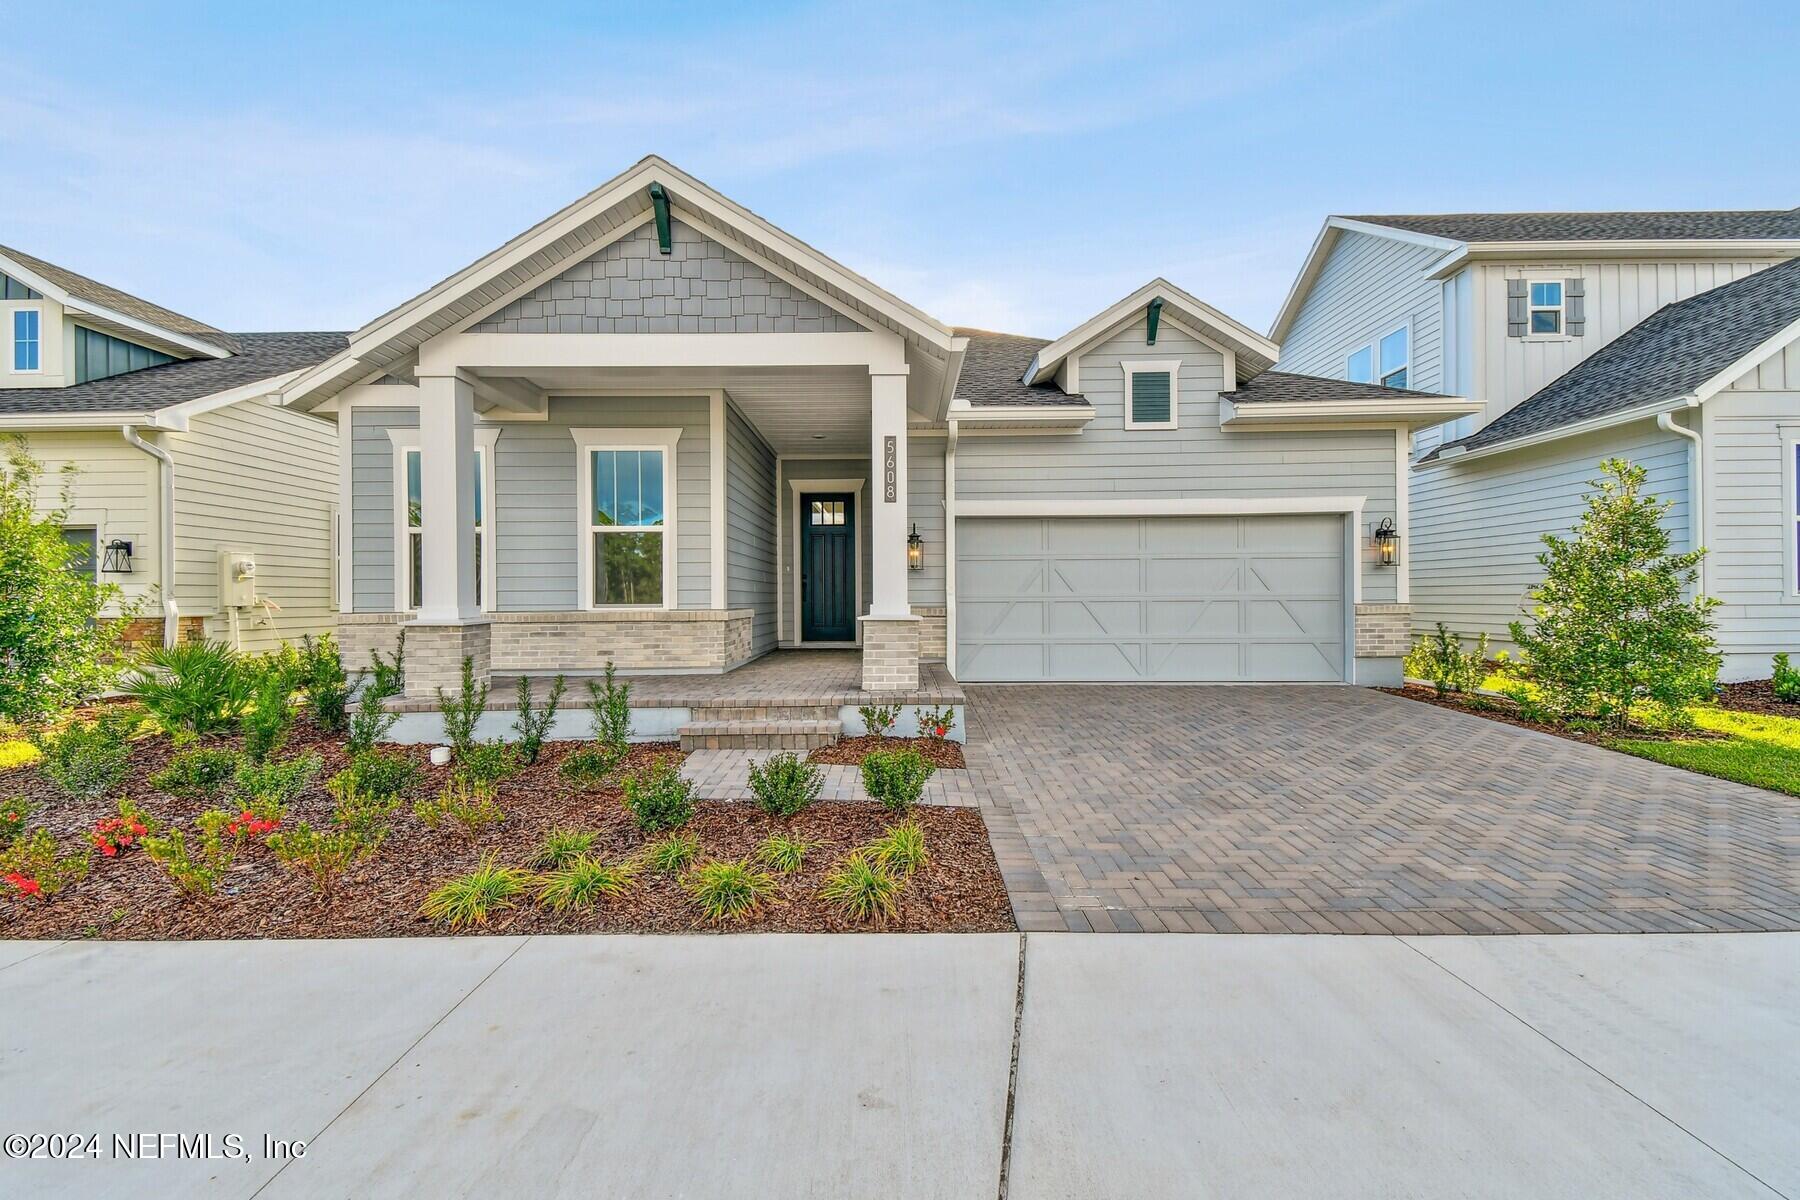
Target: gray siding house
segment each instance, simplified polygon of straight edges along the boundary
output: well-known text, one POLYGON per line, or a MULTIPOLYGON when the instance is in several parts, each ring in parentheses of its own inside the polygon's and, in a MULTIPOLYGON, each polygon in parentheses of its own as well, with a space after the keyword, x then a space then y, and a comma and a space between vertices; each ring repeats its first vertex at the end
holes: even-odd
POLYGON ((1772 653, 1800 649, 1800 507, 1795 506, 1800 392, 1795 346, 1800 327, 1800 209, 1733 212, 1473 214, 1331 217, 1319 235, 1272 330, 1284 369, 1458 395, 1480 404, 1477 412, 1415 434, 1410 489, 1413 616, 1420 633, 1441 622, 1462 635, 1488 634, 1505 649, 1509 623, 1527 611, 1543 534, 1572 528, 1603 458, 1624 456, 1646 468, 1653 492, 1672 503, 1668 520, 1677 547, 1705 546, 1701 587, 1723 602, 1716 612, 1725 679, 1766 678, 1772 653))
POLYGON ((919 689, 922 664, 964 681, 1397 681, 1408 625, 1408 561, 1384 535, 1407 528, 1407 447, 1413 430, 1473 413, 1472 403, 1405 389, 1276 373, 1276 345, 1167 282, 1156 279, 1055 341, 948 327, 654 156, 351 335, 347 348, 286 384, 282 403, 338 421, 344 537, 338 578, 341 639, 354 661, 407 629, 409 693, 427 697, 470 657, 487 673, 726 673, 775 650, 857 649, 863 690, 904 694, 919 689))

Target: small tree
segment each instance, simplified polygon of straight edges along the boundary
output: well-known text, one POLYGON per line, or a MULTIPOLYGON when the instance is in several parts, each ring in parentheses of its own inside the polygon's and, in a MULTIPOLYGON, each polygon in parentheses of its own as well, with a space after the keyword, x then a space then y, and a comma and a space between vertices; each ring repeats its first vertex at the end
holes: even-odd
POLYGON ((1533 623, 1511 622, 1511 636, 1526 656, 1527 670, 1553 711, 1591 715, 1617 728, 1628 725, 1635 707, 1657 723, 1680 723, 1688 706, 1711 695, 1720 663, 1712 638, 1714 598, 1685 595, 1696 580, 1704 549, 1672 555, 1662 520, 1671 503, 1643 495, 1645 469, 1623 460, 1607 459, 1572 540, 1546 533, 1538 560, 1547 575, 1533 592, 1533 623))
POLYGON ((102 610, 121 598, 117 586, 97 583, 91 572, 72 571, 71 560, 78 551, 63 538, 63 527, 71 506, 74 465, 65 466, 56 506, 40 513, 37 506, 43 470, 30 456, 22 438, 5 438, 5 465, 0 467, 0 717, 18 721, 38 720, 100 692, 114 679, 118 668, 117 644, 125 619, 101 619, 102 610))

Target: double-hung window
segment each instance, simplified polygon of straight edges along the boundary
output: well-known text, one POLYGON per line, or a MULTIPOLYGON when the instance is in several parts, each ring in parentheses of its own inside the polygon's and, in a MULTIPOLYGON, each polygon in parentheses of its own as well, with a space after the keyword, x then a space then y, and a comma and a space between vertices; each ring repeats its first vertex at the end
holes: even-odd
POLYGON ((1374 349, 1372 345, 1361 347, 1347 356, 1345 377, 1348 382, 1357 383, 1374 383, 1374 349))
MULTIPOLYGON (((422 456, 419 448, 412 446, 399 447, 401 466, 400 518, 403 523, 399 579, 407 610, 418 610, 422 604, 424 510, 422 503, 422 456)), ((489 448, 478 445, 473 453, 474 545, 475 597, 478 608, 487 608, 488 574, 486 532, 489 448)))
POLYGON ((1178 427, 1180 360, 1159 360, 1155 361, 1128 361, 1123 363, 1125 390, 1125 428, 1174 430, 1178 427))
POLYGON ((1559 281, 1534 281, 1529 284, 1528 295, 1528 332, 1532 335, 1558 335, 1564 331, 1564 307, 1563 284, 1559 281))
POLYGON ((572 430, 580 457, 580 548, 584 608, 673 608, 675 551, 667 536, 674 523, 673 467, 679 430, 572 430))
POLYGON ((1783 445, 1785 484, 1787 585, 1785 590, 1790 597, 1800 597, 1800 426, 1785 427, 1783 445))
POLYGON ((41 312, 36 309, 18 309, 12 313, 12 328, 13 344, 12 369, 16 372, 36 372, 40 370, 41 352, 41 312))
POLYGON ((1381 385, 1398 389, 1408 388, 1410 349, 1410 326, 1403 325, 1381 338, 1378 345, 1380 370, 1378 378, 1381 385))

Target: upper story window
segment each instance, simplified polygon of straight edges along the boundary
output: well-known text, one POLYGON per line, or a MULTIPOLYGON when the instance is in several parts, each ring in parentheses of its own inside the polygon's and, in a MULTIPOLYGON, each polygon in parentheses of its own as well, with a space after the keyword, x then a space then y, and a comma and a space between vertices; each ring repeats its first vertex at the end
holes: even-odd
POLYGON ((13 370, 17 372, 36 372, 40 370, 40 329, 41 313, 35 309, 18 309, 13 314, 13 370))
POLYGON ((1177 429, 1178 423, 1180 362, 1176 360, 1161 361, 1139 361, 1123 363, 1126 402, 1125 429, 1177 429))
POLYGON ((1529 313, 1528 324, 1529 332, 1534 335, 1555 335, 1563 332, 1563 317, 1564 289, 1561 281, 1534 281, 1529 284, 1529 313))
POLYGON ((1354 383, 1372 383, 1374 379, 1374 346, 1363 346, 1349 355, 1346 362, 1346 381, 1354 383))
POLYGON ((1379 344, 1380 374, 1379 381, 1384 386, 1400 389, 1408 388, 1410 357, 1410 326, 1402 326, 1382 338, 1379 344))

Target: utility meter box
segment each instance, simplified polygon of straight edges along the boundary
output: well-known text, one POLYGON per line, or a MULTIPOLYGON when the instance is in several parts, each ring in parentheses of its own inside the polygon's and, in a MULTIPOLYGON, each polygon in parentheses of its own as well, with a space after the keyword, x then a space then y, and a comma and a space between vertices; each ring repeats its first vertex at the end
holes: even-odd
POLYGON ((256 563, 252 552, 237 550, 221 550, 219 554, 219 586, 220 604, 222 608, 246 608, 257 604, 256 563))

